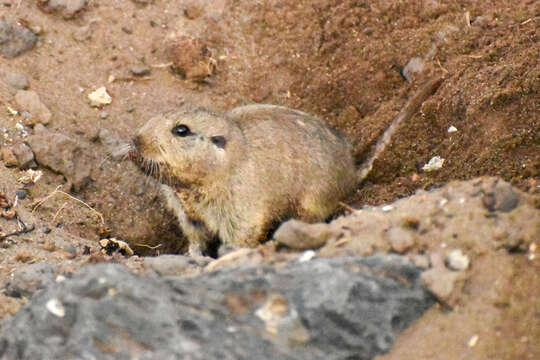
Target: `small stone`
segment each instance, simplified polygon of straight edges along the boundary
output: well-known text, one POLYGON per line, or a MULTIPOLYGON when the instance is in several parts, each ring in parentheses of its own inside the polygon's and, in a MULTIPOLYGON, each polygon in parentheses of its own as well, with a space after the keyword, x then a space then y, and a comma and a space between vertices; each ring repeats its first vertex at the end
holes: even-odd
POLYGON ((20 26, 15 26, 1 20, 0 25, 0 54, 6 58, 13 58, 18 56, 27 51, 31 50, 35 45, 37 41, 37 36, 27 28, 20 26))
POLYGON ((461 249, 455 249, 451 251, 447 254, 446 261, 446 265, 451 269, 457 271, 462 271, 467 269, 469 265, 469 258, 465 255, 462 253, 461 249))
POLYGON ((478 342, 479 336, 476 334, 475 334, 468 340, 467 345, 467 346, 471 348, 475 346, 476 346, 477 342, 478 342))
POLYGON ((486 209, 493 212, 494 211, 510 212, 518 206, 519 202, 519 195, 515 192, 510 184, 503 182, 498 182, 491 191, 486 192, 482 198, 482 202, 486 209))
POLYGON ((179 255, 162 255, 154 257, 145 257, 144 262, 145 266, 149 267, 157 273, 162 276, 174 276, 183 275, 187 272, 194 269, 199 269, 201 268, 194 259, 187 256, 179 255))
POLYGON ((16 191, 16 195, 19 200, 24 200, 27 196, 27 191, 24 189, 19 189, 16 191))
POLYGON ((88 94, 88 98, 89 98, 91 102, 91 106, 96 107, 109 104, 113 101, 112 100, 111 96, 107 93, 107 89, 103 86, 92 92, 88 94))
POLYGON ((215 60, 211 57, 211 52, 203 39, 197 38, 190 36, 175 36, 168 39, 166 51, 168 57, 173 64, 172 67, 177 73, 189 80, 197 82, 202 82, 214 73, 215 69, 215 60))
POLYGON ((27 141, 31 147, 34 153, 36 161, 40 165, 45 166, 58 173, 63 174, 70 183, 74 191, 79 191, 92 181, 91 174, 92 174, 93 162, 92 157, 84 145, 77 142, 71 137, 58 133, 54 133, 47 131, 34 134, 28 137, 27 141))
POLYGON ((135 76, 139 76, 140 77, 149 75, 151 72, 151 71, 150 67, 144 64, 137 64, 139 65, 135 65, 130 69, 131 73, 135 76))
POLYGON ((418 73, 422 72, 424 68, 424 62, 421 58, 417 57, 413 57, 415 58, 411 58, 402 70, 402 74, 405 79, 410 82, 414 81, 414 76, 418 73))
POLYGON ((36 165, 34 158, 34 154, 31 148, 25 143, 19 143, 14 145, 11 149, 13 153, 17 160, 17 166, 23 170, 38 166, 36 165))
POLYGON ((18 165, 18 162, 16 157, 11 148, 5 147, 4 146, 1 150, 2 158, 6 167, 14 167, 18 165))
POLYGON ((69 245, 65 246, 63 250, 72 255, 76 255, 77 253, 77 248, 72 244, 67 244, 69 245))
POLYGON ((280 244, 284 245, 291 248, 300 250, 317 248, 325 244, 328 239, 333 235, 327 224, 309 224, 298 220, 292 219, 282 224, 274 234, 274 240, 280 244))
POLYGON ((9 73, 4 74, 3 81, 8 85, 14 90, 25 90, 29 88, 29 83, 27 78, 24 74, 15 72, 7 72, 9 73))
POLYGON ((426 256, 418 254, 415 254, 411 259, 416 266, 420 268, 425 269, 429 268, 430 263, 428 258, 426 256))
POLYGON ((125 26, 122 26, 121 29, 124 33, 128 34, 132 34, 133 33, 132 29, 125 26))
POLYGON ((185 6, 184 10, 184 14, 187 18, 192 20, 200 17, 203 13, 203 9, 199 1, 189 1, 185 6))
POLYGON ((414 238, 410 232, 400 227, 393 227, 387 231, 386 235, 391 247, 393 251, 402 254, 409 250, 414 244, 414 238))
POLYGON ((452 126, 450 126, 447 131, 449 133, 457 132, 458 130, 456 127, 452 126))
POLYGON ((312 260, 315 256, 316 255, 315 251, 311 250, 305 250, 298 258, 298 262, 302 263, 305 262, 312 260))
POLYGON ((101 119, 105 119, 108 118, 109 114, 107 113, 109 112, 103 111, 101 112, 100 112, 99 116, 101 119))
POLYGON ((37 93, 32 91, 19 90, 15 96, 15 100, 21 111, 26 111, 30 113, 30 117, 26 118, 23 117, 23 121, 25 125, 33 126, 38 123, 47 124, 50 122, 52 115, 48 108, 42 103, 37 93))
POLYGON ((429 162, 422 167, 422 170, 429 172, 434 171, 439 169, 443 166, 445 159, 442 158, 438 156, 433 156, 429 161, 429 162))
POLYGON ((47 13, 53 13, 57 12, 61 14, 64 19, 69 19, 73 18, 78 14, 83 11, 87 3, 87 0, 38 0, 38 7, 43 11, 47 13))
POLYGON ((46 304, 46 307, 49 312, 58 317, 64 317, 65 315, 65 309, 63 305, 57 298, 49 300, 46 304))
POLYGON ((422 273, 421 278, 424 285, 435 297, 441 301, 446 302, 450 297, 454 289, 457 279, 458 281, 459 273, 457 272, 450 271, 443 267, 435 267, 422 273))

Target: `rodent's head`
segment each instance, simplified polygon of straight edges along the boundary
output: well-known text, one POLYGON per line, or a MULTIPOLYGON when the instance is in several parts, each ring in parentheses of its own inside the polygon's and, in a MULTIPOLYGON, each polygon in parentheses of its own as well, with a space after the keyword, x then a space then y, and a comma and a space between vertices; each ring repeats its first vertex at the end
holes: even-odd
POLYGON ((156 116, 139 129, 133 141, 133 149, 131 158, 149 175, 153 176, 170 185, 185 186, 210 182, 217 177, 223 177, 232 167, 236 158, 242 153, 241 148, 243 140, 242 134, 236 123, 222 116, 203 109, 156 116))

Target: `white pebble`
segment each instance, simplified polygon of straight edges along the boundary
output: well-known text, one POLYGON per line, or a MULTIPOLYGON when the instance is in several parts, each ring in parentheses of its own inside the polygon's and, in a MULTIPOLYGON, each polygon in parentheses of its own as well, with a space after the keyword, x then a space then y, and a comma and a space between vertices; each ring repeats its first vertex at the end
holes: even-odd
POLYGON ((422 169, 427 172, 434 171, 439 169, 442 167, 445 160, 445 159, 442 158, 438 156, 435 156, 431 158, 428 163, 423 166, 422 169))
POLYGON ((450 126, 447 131, 449 133, 457 132, 458 130, 456 127, 452 126, 450 126))
POLYGON ((298 261, 299 262, 301 263, 310 261, 316 254, 315 251, 311 250, 308 250, 304 252, 299 256, 298 261))
POLYGON ((469 265, 469 259, 466 255, 462 253, 461 249, 455 249, 451 251, 447 254, 446 260, 447 266, 451 269, 457 271, 462 271, 467 269, 469 265))
POLYGON ((476 334, 472 336, 467 343, 467 346, 471 348, 475 346, 477 343, 479 338, 480 337, 476 334))
POLYGON ((64 317, 65 315, 65 309, 61 302, 58 299, 54 298, 52 299, 51 299, 46 303, 46 307, 49 312, 58 317, 64 317))

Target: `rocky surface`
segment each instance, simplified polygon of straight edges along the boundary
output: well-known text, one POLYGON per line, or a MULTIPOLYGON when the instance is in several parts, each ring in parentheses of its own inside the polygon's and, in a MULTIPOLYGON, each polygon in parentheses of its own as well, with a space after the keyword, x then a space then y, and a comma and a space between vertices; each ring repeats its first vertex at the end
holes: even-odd
POLYGON ((157 359, 238 359, 246 357, 260 359, 342 359, 347 358, 368 359, 389 349, 397 335, 433 304, 433 298, 421 287, 419 269, 400 256, 374 256, 368 258, 320 259, 303 263, 293 262, 278 270, 269 267, 229 269, 190 278, 174 277, 136 276, 120 265, 107 264, 85 267, 74 273, 72 278, 57 283, 34 295, 31 301, 12 318, 4 320, 0 336, 0 359, 32 359, 85 358, 116 359, 122 358, 157 359))

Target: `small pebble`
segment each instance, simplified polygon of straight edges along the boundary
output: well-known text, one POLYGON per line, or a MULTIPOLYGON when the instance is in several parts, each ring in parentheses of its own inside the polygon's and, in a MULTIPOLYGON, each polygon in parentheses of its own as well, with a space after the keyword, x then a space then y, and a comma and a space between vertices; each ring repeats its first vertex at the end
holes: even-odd
POLYGON ((412 82, 414 78, 415 74, 422 72, 424 68, 424 62, 421 58, 417 57, 413 57, 415 58, 411 58, 402 70, 402 74, 405 79, 410 82, 412 82))
POLYGON ((73 255, 76 255, 77 253, 77 248, 72 244, 68 244, 63 250, 73 255))
POLYGON ((58 317, 64 317, 65 315, 65 309, 61 302, 58 299, 54 298, 52 299, 51 299, 46 303, 46 307, 49 312, 58 317))
POLYGON ((16 195, 18 199, 23 200, 26 198, 27 194, 26 190, 22 189, 20 189, 16 191, 16 195))
POLYGON ((27 78, 24 74, 13 72, 9 72, 4 75, 4 82, 10 86, 15 90, 25 90, 29 88, 29 83, 27 78))
POLYGON ((476 334, 472 336, 467 343, 467 346, 471 348, 475 346, 477 343, 479 338, 480 337, 476 334))
POLYGON ((391 247, 393 251, 402 254, 408 251, 414 244, 414 239, 410 231, 404 229, 400 227, 394 227, 389 229, 386 235, 391 247))
POLYGON ((16 157, 11 148, 6 147, 2 147, 1 152, 2 158, 6 167, 13 167, 18 165, 18 161, 16 157))
POLYGON ((455 249, 451 251, 447 254, 446 261, 446 265, 451 269, 455 271, 462 271, 467 269, 469 265, 469 261, 468 257, 464 254, 462 253, 461 249, 455 249))
POLYGON ((315 251, 311 250, 307 250, 300 255, 298 259, 298 262, 303 263, 303 262, 307 262, 314 258, 316 254, 315 251))
POLYGON ((422 169, 423 170, 427 172, 434 171, 439 169, 443 166, 445 159, 442 158, 438 156, 434 156, 434 157, 430 159, 428 163, 423 166, 422 169))
POLYGON ((143 77, 141 76, 146 76, 150 74, 151 70, 147 65, 143 64, 137 64, 139 65, 134 65, 130 70, 133 75, 136 76, 143 77))

